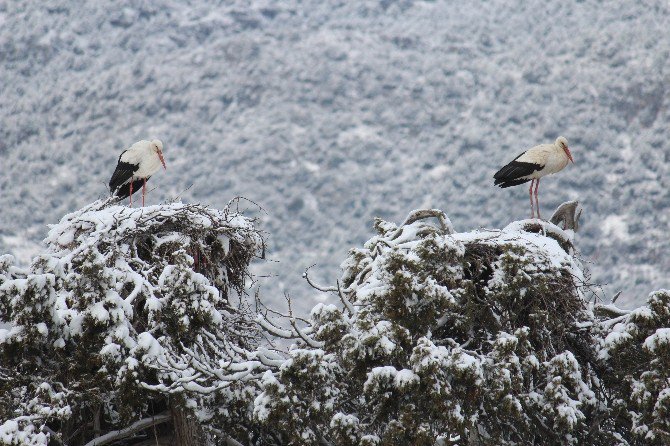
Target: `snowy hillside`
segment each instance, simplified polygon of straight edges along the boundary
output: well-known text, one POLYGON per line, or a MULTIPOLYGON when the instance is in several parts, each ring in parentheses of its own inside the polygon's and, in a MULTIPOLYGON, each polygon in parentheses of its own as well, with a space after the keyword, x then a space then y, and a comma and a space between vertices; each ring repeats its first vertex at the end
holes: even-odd
POLYGON ((670 6, 661 0, 596 2, 492 1, 469 7, 454 1, 232 1, 224 2, 164 0, 124 2, 16 1, 0 2, 0 253, 11 253, 26 261, 47 233, 47 224, 103 195, 120 151, 139 139, 158 137, 164 141, 167 170, 151 178, 150 204, 182 194, 184 202, 202 202, 220 208, 238 194, 262 204, 261 225, 271 236, 267 254, 272 261, 259 272, 279 275, 265 285, 281 299, 281 291, 289 292, 304 311, 314 306, 313 293, 299 278, 303 268, 318 262, 312 273, 319 282, 332 283, 348 248, 367 240, 374 216, 396 221, 417 207, 447 208, 457 228, 504 226, 529 215, 525 188, 499 190, 491 185, 494 171, 529 146, 566 135, 576 162, 559 175, 543 181, 540 202, 545 215, 565 200, 579 198, 585 210, 577 242, 596 282, 609 283, 608 294, 624 290, 619 303, 639 302, 652 290, 669 286, 670 162, 670 63, 670 6))

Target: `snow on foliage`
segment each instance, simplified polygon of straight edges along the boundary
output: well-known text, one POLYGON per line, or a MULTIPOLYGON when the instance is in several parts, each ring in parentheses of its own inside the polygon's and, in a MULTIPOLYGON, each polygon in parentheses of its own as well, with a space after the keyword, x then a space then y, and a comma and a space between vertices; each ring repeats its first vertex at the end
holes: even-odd
POLYGON ((633 437, 642 444, 665 445, 670 443, 670 290, 659 290, 649 295, 646 305, 631 311, 618 311, 619 315, 613 314, 614 308, 604 308, 600 310, 612 314, 606 323, 609 328, 602 342, 601 357, 605 358, 612 372, 606 376, 606 381, 617 390, 615 395, 614 404, 621 416, 630 422, 633 437))
POLYGON ((591 421, 608 417, 597 375, 598 364, 596 320, 583 297, 584 277, 579 262, 572 256, 572 241, 566 233, 549 223, 530 220, 514 223, 503 229, 456 233, 441 210, 414 211, 400 227, 378 219, 375 225, 378 233, 361 247, 352 249, 342 265, 343 273, 337 287, 325 289, 339 294, 343 307, 319 305, 312 311, 308 329, 314 344, 301 340, 290 353, 290 374, 284 366, 271 381, 268 376, 255 406, 261 422, 270 423, 286 435, 286 444, 317 444, 326 440, 339 445, 371 444, 388 445, 432 445, 449 438, 452 444, 592 444, 611 441, 618 437, 607 428, 594 429, 591 421), (429 224, 428 217, 436 217, 440 226, 429 224))
MULTIPOLYGON (((249 262, 263 251, 264 241, 251 220, 233 211, 232 205, 221 211, 194 204, 174 203, 133 209, 119 205, 113 199, 99 201, 66 216, 49 230, 45 253, 35 257, 29 269, 16 269, 7 255, 0 258, 0 310, 13 327, 0 331, 3 367, 10 371, 0 382, 2 391, 13 397, 0 400, 0 420, 4 420, 0 441, 10 445, 16 438, 44 445, 42 429, 50 426, 61 440, 73 434, 71 426, 89 422, 94 412, 105 430, 165 409, 170 394, 171 402, 182 401, 184 407, 214 407, 208 416, 235 417, 215 409, 225 400, 232 407, 236 398, 247 396, 243 382, 260 375, 273 358, 256 348, 260 334, 242 298, 247 286, 249 262)), ((78 434, 81 442, 91 433, 78 434)))
POLYGON ((670 441, 670 295, 666 289, 650 294, 646 305, 632 311, 588 301, 593 295, 573 244, 573 233, 539 220, 521 220, 498 230, 456 231, 444 212, 434 209, 414 211, 399 225, 376 219, 376 235, 348 253, 335 286, 323 287, 304 276, 312 287, 339 297, 339 304, 318 303, 306 320, 294 314, 290 302, 287 316, 269 309, 259 299, 256 314, 245 305, 249 261, 263 253, 264 242, 253 221, 227 207, 223 211, 179 203, 130 209, 107 199, 65 216, 48 234, 46 252, 34 259, 29 269, 16 267, 11 256, 0 256, 0 312, 12 325, 0 331, 0 444, 46 445, 47 441, 68 439, 70 446, 84 445, 92 439, 96 424, 100 438, 113 438, 137 425, 146 430, 155 417, 176 427, 184 413, 213 442, 254 446, 303 445, 509 445, 528 444, 667 445, 670 441), (294 339, 293 345, 278 353, 272 346, 273 337, 294 339))
POLYGON ((37 446, 46 445, 48 442, 48 436, 41 432, 37 431, 37 429, 30 419, 25 420, 10 420, 0 425, 0 443, 4 445, 31 446, 37 446))

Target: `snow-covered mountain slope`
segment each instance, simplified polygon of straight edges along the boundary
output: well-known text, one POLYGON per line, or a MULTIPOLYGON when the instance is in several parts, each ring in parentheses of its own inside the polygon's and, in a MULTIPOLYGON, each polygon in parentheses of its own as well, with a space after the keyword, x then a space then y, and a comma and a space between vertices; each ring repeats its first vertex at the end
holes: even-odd
POLYGON ((524 149, 566 135, 576 162, 558 175, 543 180, 540 200, 545 216, 562 201, 579 198, 585 210, 577 244, 593 273, 592 281, 609 284, 607 293, 624 290, 620 302, 640 302, 649 291, 670 285, 670 127, 670 38, 670 8, 666 1, 490 1, 475 5, 454 1, 385 0, 375 1, 228 1, 224 2, 163 0, 123 2, 25 1, 0 2, 0 250, 27 257, 47 232, 46 224, 106 193, 106 185, 121 150, 139 139, 162 138, 168 170, 151 178, 150 204, 181 194, 185 202, 201 201, 220 208, 235 195, 242 195, 264 206, 263 227, 270 233, 269 262, 257 271, 278 276, 262 283, 266 295, 292 294, 301 309, 312 308, 314 295, 299 277, 305 267, 318 262, 312 274, 319 282, 332 282, 348 248, 368 239, 374 215, 397 222, 414 207, 446 208, 457 228, 502 226, 529 215, 527 191, 524 187, 502 190, 493 187, 492 173, 524 149))

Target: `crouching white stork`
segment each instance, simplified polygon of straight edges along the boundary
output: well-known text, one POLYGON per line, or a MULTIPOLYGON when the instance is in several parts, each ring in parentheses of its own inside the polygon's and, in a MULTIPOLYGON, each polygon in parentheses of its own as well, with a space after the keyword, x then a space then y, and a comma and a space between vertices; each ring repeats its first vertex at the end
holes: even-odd
POLYGON ((151 141, 143 140, 136 142, 129 148, 123 151, 120 156, 115 170, 110 180, 109 185, 111 192, 118 197, 123 198, 130 197, 130 205, 132 208, 132 196, 139 188, 142 184, 142 205, 144 205, 146 186, 146 181, 155 173, 159 170, 161 165, 166 169, 165 163, 162 152, 163 148, 163 143, 156 139, 151 141))
POLYGON ((534 218, 533 183, 535 183, 535 205, 537 209, 537 218, 540 218, 540 213, 538 197, 538 193, 540 178, 546 175, 557 173, 566 167, 569 161, 574 163, 566 138, 559 136, 553 144, 543 144, 533 147, 522 153, 511 162, 494 174, 494 184, 504 188, 519 185, 531 181, 529 190, 531 209, 531 219, 534 218))

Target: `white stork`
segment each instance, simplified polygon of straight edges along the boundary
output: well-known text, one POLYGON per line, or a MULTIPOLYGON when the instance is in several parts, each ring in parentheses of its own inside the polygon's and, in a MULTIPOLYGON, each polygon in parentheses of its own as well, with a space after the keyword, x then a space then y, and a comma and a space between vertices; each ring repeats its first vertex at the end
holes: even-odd
POLYGON ((166 169, 165 163, 162 152, 163 148, 163 143, 156 139, 151 141, 145 140, 138 141, 121 153, 115 170, 109 182, 109 186, 112 193, 121 198, 130 197, 130 205, 132 208, 132 194, 139 189, 140 184, 142 184, 142 205, 144 206, 145 193, 146 189, 146 181, 155 173, 159 170, 161 165, 166 169))
POLYGON ((569 161, 574 163, 566 138, 559 136, 553 144, 543 144, 535 146, 522 153, 511 162, 494 174, 494 184, 504 188, 519 185, 531 181, 529 191, 531 207, 531 219, 534 218, 533 189, 533 183, 535 183, 535 202, 537 210, 537 218, 540 218, 538 193, 540 178, 546 175, 557 173, 566 167, 569 161))

